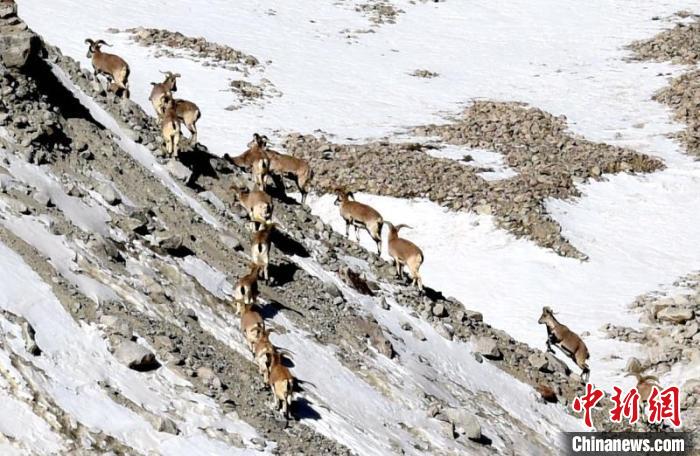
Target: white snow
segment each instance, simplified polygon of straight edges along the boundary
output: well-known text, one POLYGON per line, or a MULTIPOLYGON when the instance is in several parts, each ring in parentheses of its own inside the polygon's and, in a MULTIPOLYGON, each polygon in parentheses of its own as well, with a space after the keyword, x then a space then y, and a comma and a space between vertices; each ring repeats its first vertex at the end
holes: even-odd
POLYGON ((505 164, 502 154, 491 150, 476 148, 469 148, 452 145, 448 145, 437 149, 429 149, 426 151, 429 155, 440 158, 446 158, 458 161, 466 166, 491 169, 492 170, 476 173, 487 180, 500 180, 515 176, 517 172, 505 164), (470 156, 471 160, 465 161, 464 158, 470 156))
MULTIPOLYGON (((548 305, 560 312, 559 319, 578 333, 590 332, 591 336, 584 338, 591 352, 591 381, 607 388, 619 383, 631 383, 619 375, 628 358, 638 354, 638 347, 606 339, 598 330, 606 322, 638 328, 638 316, 628 311, 627 306, 637 296, 700 266, 696 247, 700 241, 700 233, 690 221, 696 219, 700 196, 693 187, 685 188, 672 173, 666 172, 646 178, 625 175, 586 187, 587 197, 571 203, 553 201, 549 205, 558 220, 564 221, 564 234, 579 248, 591 256, 588 262, 562 258, 523 239, 518 239, 494 226, 491 217, 461 212, 451 212, 429 201, 409 201, 364 194, 357 194, 357 200, 373 205, 389 222, 410 224, 414 228, 402 230, 401 234, 423 248, 426 259, 421 270, 425 285, 461 299, 466 308, 482 312, 486 321, 533 346, 544 348, 546 330, 536 323, 543 306, 548 305), (655 194, 655 200, 641 196, 649 192, 655 194)), ((330 222, 336 231, 344 234, 345 226, 330 195, 319 197, 310 195, 308 201, 315 214, 330 222)), ((366 248, 373 249, 373 242, 366 233, 361 233, 361 242, 366 248)), ((694 179, 700 180, 700 171, 694 179)))
MULTIPOLYGON (((26 352, 18 327, 5 324, 0 335, 14 332, 13 338, 5 337, 4 351, 11 352, 39 368, 26 372, 33 382, 62 409, 91 430, 109 434, 140 452, 157 452, 163 454, 191 454, 196 451, 208 454, 255 454, 253 450, 237 449, 208 436, 209 428, 238 434, 247 442, 258 435, 255 430, 245 423, 232 416, 222 416, 218 407, 212 399, 187 391, 186 384, 163 368, 153 374, 138 373, 119 364, 109 352, 103 337, 96 328, 76 323, 53 294, 51 290, 18 255, 0 243, 0 266, 5 273, 0 287, 0 309, 25 318, 36 331, 36 341, 43 352, 41 356, 34 358, 26 352), (110 399, 97 381, 105 382, 130 401, 152 413, 170 416, 177 422, 182 434, 176 436, 157 431, 141 416, 110 399)), ((34 418, 18 405, 17 411, 27 415, 26 426, 35 425, 22 432, 44 436, 33 444, 37 450, 52 443, 51 436, 42 421, 34 418)), ((19 432, 0 418, 1 427, 11 435, 19 432)), ((2 415, 14 419, 15 415, 2 415)))
MULTIPOLYGON (((312 335, 298 328, 281 311, 267 324, 284 327, 285 331, 271 336, 274 343, 291 351, 294 356, 294 375, 311 384, 303 395, 321 419, 302 418, 302 422, 363 454, 388 454, 396 444, 410 454, 416 452, 412 447, 415 436, 397 424, 402 423, 419 433, 438 449, 459 451, 455 444, 441 434, 438 421, 428 418, 423 400, 424 392, 435 395, 455 407, 464 406, 476 413, 479 407, 485 407, 486 413, 497 416, 506 411, 525 426, 538 431, 548 446, 557 445, 558 429, 579 429, 582 423, 558 408, 536 403, 532 388, 514 380, 496 367, 477 363, 468 344, 448 342, 430 326, 393 302, 390 312, 381 310, 375 299, 359 295, 313 260, 294 257, 295 262, 312 275, 334 283, 365 312, 373 314, 388 331, 400 356, 392 361, 380 355, 375 361, 365 360, 364 375, 358 375, 340 363, 333 348, 315 342, 312 335), (427 339, 423 342, 404 336, 400 324, 406 322, 420 329, 427 339), (489 395, 497 405, 475 405, 460 403, 460 398, 472 398, 481 395, 489 395)), ((195 310, 203 327, 220 339, 246 356, 250 356, 234 323, 199 303, 185 300, 186 305, 195 310)), ((202 260, 179 260, 182 267, 210 292, 221 299, 229 299, 232 288, 221 273, 202 260)), ((526 453, 534 451, 528 439, 510 435, 514 442, 510 443, 502 438, 510 429, 502 420, 481 420, 484 434, 493 439, 493 444, 496 449, 519 448, 526 453)))
POLYGON ((57 77, 90 112, 95 119, 116 135, 116 143, 134 159, 157 176, 166 187, 172 191, 174 195, 183 200, 187 204, 208 223, 217 228, 221 227, 219 221, 205 209, 200 202, 188 195, 175 181, 165 167, 161 165, 146 147, 135 142, 119 125, 116 120, 72 82, 62 69, 53 64, 52 70, 57 77))

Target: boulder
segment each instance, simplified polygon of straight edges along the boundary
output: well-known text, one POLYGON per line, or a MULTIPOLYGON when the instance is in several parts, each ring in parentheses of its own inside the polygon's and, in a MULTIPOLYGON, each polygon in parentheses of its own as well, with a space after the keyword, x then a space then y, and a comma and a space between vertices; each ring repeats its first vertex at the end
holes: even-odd
POLYGON ((163 432, 168 433, 174 435, 178 435, 180 432, 177 426, 173 420, 169 418, 165 417, 159 417, 157 420, 157 428, 159 432, 163 432))
POLYGON ((474 351, 480 354, 484 357, 488 359, 496 360, 501 359, 503 355, 498 347, 498 341, 492 337, 482 336, 478 337, 474 343, 474 351))
POLYGON ((544 372, 549 372, 550 370, 549 366, 549 362, 547 358, 544 354, 540 352, 532 353, 528 358, 528 360, 534 369, 544 372))
POLYGON ((104 182, 99 184, 96 190, 103 198, 107 203, 113 206, 118 204, 122 201, 119 193, 115 187, 111 182, 104 182))
POLYGON ((4 0, 0 2, 0 19, 4 19, 16 16, 17 12, 17 6, 14 0, 4 0))
POLYGON ((657 315, 657 319, 677 324, 682 324, 689 320, 694 319, 694 312, 691 308, 673 307, 666 307, 659 311, 657 315))
POLYGON ((6 67, 17 68, 23 68, 34 54, 35 55, 39 47, 39 40, 38 36, 28 29, 25 23, 16 19, 17 7, 14 1, 9 1, 5 0, 0 2, 0 19, 4 19, 5 23, 0 26, 0 63, 6 67))
POLYGON ((170 159, 167 164, 166 167, 172 176, 184 182, 188 182, 193 172, 179 161, 175 159, 170 159))
POLYGON ((454 425, 454 430, 458 435, 463 436, 472 440, 480 440, 482 436, 481 431, 481 427, 475 416, 465 410, 456 408, 444 408, 442 414, 454 425))
POLYGON ((134 370, 142 372, 150 371, 156 369, 160 366, 154 354, 150 350, 143 346, 134 342, 126 340, 122 342, 117 348, 114 353, 115 356, 121 363, 134 370))

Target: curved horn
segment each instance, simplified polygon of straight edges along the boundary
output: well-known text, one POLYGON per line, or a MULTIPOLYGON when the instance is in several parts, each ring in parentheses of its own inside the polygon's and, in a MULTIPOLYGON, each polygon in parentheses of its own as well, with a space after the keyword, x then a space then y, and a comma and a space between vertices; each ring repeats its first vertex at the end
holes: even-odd
POLYGON ((292 360, 293 360, 293 353, 290 351, 286 349, 277 347, 276 350, 279 355, 284 356, 292 360))
POLYGON ((95 45, 103 45, 111 47, 113 45, 108 44, 108 43, 101 39, 100 39, 95 42, 95 45))
POLYGON ((85 39, 85 43, 88 44, 93 45, 95 44, 94 40, 87 38, 89 39, 85 39))
POLYGON ((414 229, 412 227, 406 224, 399 224, 395 226, 395 228, 397 232, 402 228, 414 229))

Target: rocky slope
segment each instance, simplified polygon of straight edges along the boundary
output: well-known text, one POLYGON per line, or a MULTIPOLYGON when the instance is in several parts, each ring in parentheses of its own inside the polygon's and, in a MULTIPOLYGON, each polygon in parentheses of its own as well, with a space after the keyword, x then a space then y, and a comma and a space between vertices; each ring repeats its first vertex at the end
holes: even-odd
MULTIPOLYGON (((271 284, 262 288, 264 314, 279 334, 279 343, 298 352, 315 354, 316 358, 294 360, 296 375, 316 381, 295 403, 296 421, 281 422, 267 405, 270 400, 243 345, 230 304, 231 283, 246 270, 249 235, 228 188, 249 182, 247 176, 197 145, 178 161, 158 162, 153 155, 160 153, 157 125, 138 105, 106 93, 87 71, 21 26, 12 6, 3 11, 3 38, 16 44, 2 50, 4 66, 0 75, 1 205, 0 240, 27 264, 59 306, 51 310, 97 335, 104 352, 101 357, 112 372, 84 386, 146 422, 140 429, 157 442, 163 433, 188 441, 200 438, 234 447, 290 453, 346 454, 350 440, 337 434, 339 428, 351 435, 368 432, 351 428, 354 409, 344 402, 326 371, 335 366, 351 386, 370 391, 377 402, 409 416, 406 423, 381 415, 385 429, 372 436, 397 451, 489 454, 496 448, 517 448, 546 453, 550 436, 538 434, 494 392, 456 383, 425 347, 438 342, 461 354, 452 362, 463 369, 486 369, 500 385, 495 367, 532 386, 548 385, 565 405, 580 388, 580 379, 557 359, 518 342, 482 321, 481 316, 432 289, 424 296, 395 279, 390 265, 336 234, 302 206, 281 196, 276 202, 275 216, 282 228, 275 241, 271 284), (148 400, 138 399, 120 379, 123 374, 153 393, 148 400), (189 396, 206 412, 188 413, 180 397, 189 396), (405 379, 392 378, 396 368, 405 373, 405 379), (167 406, 152 404, 155 399, 169 401, 167 406), (336 428, 326 428, 325 421, 336 422, 336 428), (195 424, 205 416, 212 421, 195 424)), ((77 351, 64 361, 52 347, 47 321, 6 309, 1 322, 10 330, 2 335, 3 354, 10 360, 1 391, 11 396, 15 376, 23 381, 22 390, 36 399, 25 403, 40 420, 50 423, 63 451, 151 452, 131 435, 87 424, 81 411, 63 409, 49 386, 60 381, 51 370, 63 363, 63 373, 78 375, 73 363, 90 352, 77 351)), ((536 404, 534 391, 522 403, 544 410, 560 406, 536 404)), ((8 444, 26 451, 28 442, 15 436, 8 444)))
POLYGON ((604 174, 624 172, 652 172, 664 166, 658 159, 632 151, 575 137, 568 133, 564 119, 557 118, 536 108, 529 108, 517 103, 476 102, 466 110, 463 117, 450 124, 422 126, 414 129, 415 135, 441 138, 441 143, 493 150, 503 154, 506 163, 518 173, 515 177, 490 182, 477 174, 479 170, 451 160, 432 157, 426 153, 427 149, 443 146, 427 143, 397 143, 388 141, 357 145, 339 145, 311 136, 291 135, 283 142, 286 149, 311 161, 316 174, 314 186, 322 192, 332 192, 339 184, 352 190, 405 198, 424 197, 455 210, 472 210, 480 213, 493 214, 499 225, 519 236, 529 237, 543 247, 551 248, 561 255, 585 259, 585 252, 580 252, 560 234, 561 228, 547 213, 544 203, 549 198, 565 199, 580 195, 575 184, 590 179, 602 179, 604 174))
MULTIPOLYGON (((650 39, 632 43, 629 47, 633 52, 635 60, 668 61, 673 63, 689 65, 696 65, 700 60, 700 18, 696 15, 682 12, 675 15, 678 19, 689 20, 693 22, 678 22, 673 28, 663 32, 650 39)), ((679 133, 675 136, 685 144, 687 152, 693 156, 700 157, 700 110, 698 106, 700 98, 700 70, 691 68, 687 72, 671 80, 669 86, 661 90, 654 96, 655 100, 667 105, 673 110, 675 119, 688 127, 679 133)))
POLYGON ((603 328, 612 338, 644 345, 647 357, 632 362, 628 367, 631 371, 639 370, 645 375, 653 375, 662 380, 662 386, 678 386, 681 392, 680 403, 685 428, 694 429, 700 425, 700 416, 697 405, 700 400, 700 316, 700 274, 694 273, 680 279, 673 284, 674 288, 669 291, 660 291, 641 296, 631 304, 630 308, 639 315, 643 325, 640 330, 609 326, 603 328))

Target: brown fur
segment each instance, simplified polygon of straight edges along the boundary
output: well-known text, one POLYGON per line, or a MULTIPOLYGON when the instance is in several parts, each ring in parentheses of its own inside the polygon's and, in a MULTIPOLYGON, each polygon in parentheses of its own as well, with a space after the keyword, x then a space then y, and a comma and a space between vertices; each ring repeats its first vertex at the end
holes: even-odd
POLYGON ((196 123, 201 117, 201 112, 197 105, 190 101, 182 99, 175 99, 175 106, 178 118, 185 126, 191 134, 190 143, 194 145, 198 140, 196 123))
POLYGON ((346 224, 346 236, 349 236, 349 228, 351 225, 355 228, 356 241, 359 242, 359 234, 358 227, 363 227, 370 235, 377 245, 377 253, 381 255, 381 231, 384 222, 382 216, 373 208, 365 204, 354 201, 354 197, 351 192, 348 192, 343 189, 339 189, 335 190, 336 198, 335 204, 340 206, 340 213, 346 224))
POLYGON ((270 167, 270 159, 267 153, 267 143, 264 137, 255 132, 252 140, 248 145, 248 149, 240 155, 228 159, 238 167, 247 169, 251 168, 257 186, 263 189, 266 187, 268 174, 270 167))
POLYGON ((301 195, 301 200, 302 204, 305 202, 308 191, 308 186, 313 175, 308 161, 303 159, 280 153, 269 149, 265 149, 270 159, 270 172, 281 177, 289 177, 294 180, 301 195))
POLYGON ((272 330, 268 329, 263 331, 260 337, 255 344, 253 350, 255 361, 258 367, 258 369, 263 378, 264 383, 268 385, 270 369, 272 362, 272 358, 276 351, 269 338, 271 331, 272 330))
POLYGON ((257 281, 260 270, 260 266, 256 264, 251 263, 249 272, 240 278, 234 291, 234 299, 239 303, 248 304, 252 304, 256 302, 259 293, 257 281))
POLYGON ((265 281, 269 281, 269 258, 271 246, 271 235, 274 228, 274 224, 268 224, 261 230, 254 232, 251 244, 251 256, 254 264, 258 265, 260 268, 261 276, 265 281))
POLYGON ((86 38, 85 43, 89 45, 87 56, 91 61, 96 81, 99 73, 107 77, 116 89, 122 90, 122 97, 129 98, 130 93, 128 85, 128 80, 130 72, 129 66, 125 60, 118 56, 110 53, 102 52, 101 47, 103 45, 111 46, 103 40, 94 41, 86 38))
POLYGON ((402 268, 405 264, 408 268, 411 276, 413 280, 413 284, 421 290, 423 289, 422 280, 419 273, 419 269, 424 259, 422 251, 412 242, 406 239, 400 238, 398 234, 400 229, 407 225, 399 225, 395 226, 388 222, 384 223, 389 227, 388 244, 389 255, 393 258, 396 267, 397 277, 402 278, 402 268))
POLYGON ((255 189, 251 191, 240 190, 232 187, 235 197, 246 210, 254 231, 268 224, 271 220, 273 209, 272 199, 266 192, 255 189))
POLYGON ((554 315, 553 311, 548 307, 544 307, 542 314, 537 323, 546 325, 548 334, 547 345, 548 351, 555 353, 550 345, 555 344, 577 364, 582 370, 582 378, 586 383, 590 375, 590 371, 586 361, 589 357, 588 349, 582 339, 565 325, 558 322, 554 315))
POLYGON ((179 142, 181 137, 180 124, 176 114, 174 102, 172 98, 166 97, 164 104, 165 107, 163 115, 161 119, 161 130, 166 152, 171 157, 179 155, 179 142))
POLYGON ((261 315, 253 306, 253 304, 241 304, 239 301, 238 305, 239 309, 241 330, 243 333, 247 344, 252 353, 253 352, 255 344, 262 336, 265 331, 264 321, 261 315))
POLYGON ((633 372, 626 375, 629 376, 634 376, 637 381, 636 387, 638 391, 640 396, 640 400, 642 404, 646 403, 651 395, 652 391, 654 387, 660 388, 657 377, 652 375, 642 375, 641 372, 633 372))
POLYGON ((153 106, 156 114, 159 118, 163 116, 165 109, 165 100, 167 96, 172 96, 172 93, 177 91, 177 79, 181 75, 178 73, 174 74, 170 71, 163 73, 166 75, 164 81, 160 83, 151 83, 153 86, 149 99, 153 106))
POLYGON ((272 362, 270 367, 269 382, 273 396, 274 406, 278 411, 281 408, 282 413, 285 418, 289 418, 289 405, 291 405, 293 391, 295 379, 287 367, 282 364, 282 353, 276 352, 272 357, 272 362))

